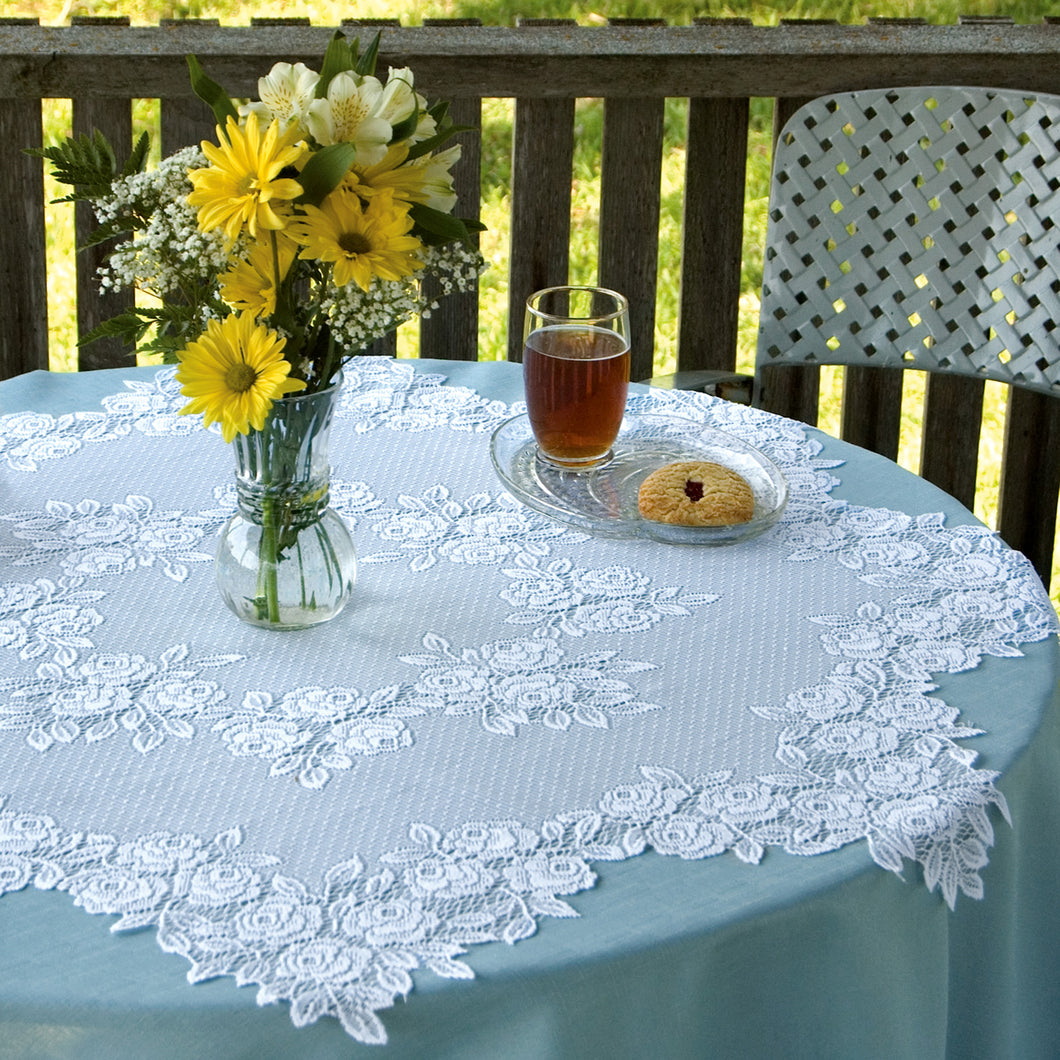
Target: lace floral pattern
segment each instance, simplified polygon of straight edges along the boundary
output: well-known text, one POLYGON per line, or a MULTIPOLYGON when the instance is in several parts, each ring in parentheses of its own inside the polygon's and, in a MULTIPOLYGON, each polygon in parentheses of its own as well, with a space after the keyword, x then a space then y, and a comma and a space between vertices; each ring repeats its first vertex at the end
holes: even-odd
POLYGON ((66 890, 87 912, 119 914, 114 931, 157 925, 161 948, 187 958, 191 983, 230 974, 239 985, 258 985, 258 1003, 289 1002, 296 1027, 333 1015, 356 1040, 385 1043, 386 1030, 377 1013, 413 989, 411 972, 424 967, 443 977, 469 979, 475 974, 460 958, 470 945, 500 940, 512 944, 535 934, 540 918, 579 915, 563 898, 594 886, 593 862, 623 860, 651 848, 664 855, 698 860, 728 852, 756 864, 767 845, 782 843, 791 853, 821 853, 867 835, 875 860, 900 872, 903 856, 924 860, 926 877, 947 887, 975 883, 993 837, 985 803, 1005 804, 987 778, 969 781, 966 763, 942 745, 918 749, 919 770, 906 772, 904 788, 862 763, 842 786, 823 793, 808 773, 778 773, 735 784, 727 771, 689 779, 669 769, 642 766, 640 778, 606 791, 592 808, 547 819, 536 829, 510 819, 471 821, 446 832, 419 822, 409 828, 410 845, 385 854, 374 870, 355 854, 332 867, 319 890, 279 872, 280 859, 241 851, 237 828, 207 841, 197 836, 156 833, 121 842, 109 836, 68 835, 49 817, 0 809, 0 893, 29 885, 66 890), (957 826, 952 810, 965 806, 957 826), (958 865, 968 880, 954 877, 958 865))
POLYGON ((103 616, 90 605, 101 601, 107 595, 103 591, 72 588, 66 578, 56 582, 42 578, 30 583, 0 583, 0 648, 15 651, 22 660, 36 659, 54 648, 54 662, 60 665, 70 665, 76 660, 79 650, 93 647, 93 640, 87 635, 103 621, 103 616))
MULTIPOLYGON (((191 661, 188 646, 179 644, 152 661, 140 654, 95 652, 80 662, 72 646, 92 646, 86 638, 52 636, 62 647, 55 661, 39 664, 32 678, 0 678, 0 691, 10 697, 0 708, 0 730, 24 732, 27 744, 43 753, 57 743, 72 743, 80 738, 94 744, 126 729, 134 749, 145 754, 160 746, 167 736, 192 739, 197 721, 209 722, 233 758, 257 757, 270 763, 269 776, 291 776, 305 789, 322 789, 336 770, 351 770, 357 759, 410 749, 416 740, 407 718, 436 716, 477 718, 485 731, 513 737, 521 724, 538 724, 563 732, 575 724, 606 729, 614 718, 660 709, 639 699, 634 688, 614 675, 643 673, 655 665, 621 658, 613 651, 567 656, 552 631, 543 628, 536 636, 492 642, 455 653, 447 640, 431 633, 422 638, 428 653, 400 656, 401 661, 426 668, 418 680, 363 693, 349 686, 308 686, 277 694, 264 690, 248 690, 235 708, 219 683, 206 678, 203 672, 242 660, 238 653, 216 654, 191 661)), ((46 599, 55 586, 43 581, 38 585, 10 586, 12 598, 25 608, 29 601, 46 599)), ((24 636, 23 657, 41 653, 50 642, 38 631, 41 646, 24 636)), ((37 626, 44 626, 50 613, 44 604, 37 626)))
POLYGON ((679 586, 653 588, 650 576, 628 567, 611 566, 603 569, 576 568, 570 560, 557 560, 542 566, 537 557, 527 551, 516 556, 516 566, 502 571, 513 581, 499 594, 517 610, 505 620, 509 623, 553 627, 570 636, 581 637, 590 634, 636 633, 650 629, 665 617, 690 615, 692 608, 719 600, 718 594, 688 592, 679 586))
POLYGON ((595 877, 584 859, 567 854, 570 836, 587 832, 583 823, 561 819, 545 822, 540 832, 508 820, 471 822, 445 833, 425 825, 413 825, 409 834, 413 845, 393 853, 373 872, 355 855, 333 866, 319 890, 280 872, 280 858, 242 850, 242 833, 235 828, 207 840, 193 835, 156 832, 123 841, 106 834, 67 833, 52 817, 0 808, 0 894, 27 886, 67 891, 86 912, 118 914, 114 932, 156 925, 161 948, 189 959, 191 982, 232 974, 239 985, 258 984, 258 1003, 290 1002, 292 1022, 301 1027, 326 1015, 337 1017, 351 1036, 368 1043, 385 1043, 386 1031, 376 1012, 413 989, 410 972, 422 967, 444 977, 470 979, 475 973, 459 958, 470 944, 499 940, 513 943, 534 933, 539 916, 576 917, 575 911, 559 897, 591 886, 595 877))
POLYGON ((563 732, 575 724, 607 729, 613 718, 660 709, 637 698, 634 688, 614 675, 639 673, 656 668, 651 664, 621 659, 616 652, 585 653, 569 658, 552 635, 543 629, 538 636, 486 643, 478 648, 454 652, 448 641, 432 633, 422 638, 426 653, 401 656, 401 661, 425 668, 418 680, 365 693, 350 687, 305 686, 278 696, 263 690, 248 691, 238 709, 230 707, 212 727, 234 757, 257 757, 270 762, 269 776, 291 776, 305 789, 322 789, 336 770, 350 770, 358 759, 402 751, 415 745, 415 734, 406 719, 435 716, 476 718, 487 733, 516 736, 519 724, 538 724, 563 732))
POLYGON ((54 416, 44 413, 25 412, 0 417, 0 454, 10 470, 28 472, 37 471, 43 461, 59 459, 81 450, 86 444, 116 440, 129 432, 129 426, 102 413, 82 413, 54 416))
POLYGON ((43 512, 20 511, 4 515, 0 518, 13 524, 12 536, 27 543, 22 551, 8 547, 0 551, 0 555, 10 556, 15 565, 36 565, 57 558, 68 579, 76 583, 86 579, 133 572, 139 567, 152 567, 176 582, 185 582, 189 573, 188 564, 212 562, 213 554, 201 550, 206 531, 215 527, 210 518, 177 510, 159 511, 149 497, 130 495, 123 502, 105 506, 92 499, 83 500, 76 505, 54 500, 48 501, 43 512))
POLYGON ((243 658, 236 654, 219 654, 192 659, 187 645, 175 645, 154 661, 140 654, 96 652, 79 662, 75 654, 64 656, 63 662, 52 661, 39 664, 32 678, 1 678, 0 730, 24 733, 27 744, 42 753, 56 744, 70 744, 82 738, 91 745, 124 731, 130 735, 133 748, 144 755, 161 745, 167 736, 189 740, 195 733, 194 721, 215 717, 227 695, 219 683, 204 676, 203 671, 224 667, 243 658))
MULTIPOLYGON (((151 381, 139 379, 123 380, 124 392, 103 398, 103 412, 79 412, 56 416, 45 413, 25 412, 0 416, 0 457, 12 471, 38 472, 42 462, 70 456, 92 443, 117 441, 134 431, 149 437, 193 435, 202 430, 200 420, 178 414, 186 400, 181 396, 174 366, 160 369, 151 381)), ((383 428, 406 432, 423 432, 439 427, 478 433, 491 431, 510 414, 510 407, 503 402, 486 400, 469 388, 443 386, 444 376, 415 372, 411 366, 383 357, 363 357, 345 371, 346 384, 336 417, 350 421, 357 432, 363 433, 383 428)))
MULTIPOLYGON (((991 805, 1008 815, 1003 798, 964 741, 977 735, 937 693, 933 675, 971 670, 985 656, 1019 656, 1020 646, 1056 634, 1056 617, 1029 564, 982 527, 946 528, 943 518, 859 507, 828 498, 837 480, 816 436, 793 423, 691 394, 654 392, 630 398, 634 411, 665 411, 732 431, 765 450, 783 468, 792 494, 784 519, 762 541, 782 565, 840 572, 857 590, 842 604, 801 614, 820 650, 821 676, 747 709, 772 728, 775 767, 764 771, 643 765, 631 776, 601 779, 599 794, 535 824, 499 807, 497 817, 443 828, 424 820, 408 821, 406 845, 368 855, 347 850, 318 883, 296 878, 280 855, 246 850, 238 826, 211 837, 180 828, 134 836, 69 830, 52 816, 12 804, 0 809, 0 893, 28 886, 65 890, 87 912, 119 915, 115 930, 155 926, 162 947, 190 961, 192 982, 225 974, 258 986, 259 1002, 287 1001, 298 1027, 331 1015, 361 1042, 386 1040, 379 1012, 410 991, 418 968, 461 979, 474 976, 461 957, 472 944, 526 939, 544 916, 576 916, 566 897, 594 886, 593 864, 636 856, 647 850, 688 860, 730 854, 753 865, 772 847, 807 856, 864 840, 876 863, 898 874, 912 861, 952 907, 959 893, 978 897, 992 835, 991 805)), ((553 733, 632 729, 638 716, 666 717, 668 703, 644 690, 665 668, 637 646, 726 605, 722 592, 691 591, 664 568, 640 569, 635 550, 592 566, 583 536, 519 507, 505 494, 435 483, 385 499, 378 482, 334 480, 331 502, 386 547, 362 558, 410 577, 476 568, 501 622, 530 628, 525 635, 479 640, 430 632, 412 653, 406 636, 394 644, 399 683, 303 683, 228 687, 225 668, 247 657, 236 651, 197 652, 180 643, 157 655, 98 649, 110 602, 97 579, 156 576, 191 583, 209 556, 201 544, 235 506, 230 486, 215 489, 216 509, 175 512, 138 493, 115 505, 84 498, 0 513, 16 542, 1 553, 17 567, 54 565, 48 576, 0 584, 0 659, 17 660, 18 675, 0 678, 0 728, 42 754, 57 744, 91 746, 124 732, 141 757, 175 739, 209 738, 235 760, 258 759, 269 776, 295 781, 319 803, 350 772, 419 748, 414 728, 467 718, 460 739, 514 737, 529 726, 553 733)), ((103 413, 0 416, 0 450, 10 469, 34 473, 93 442, 192 434, 170 368, 103 400, 103 413)), ((483 434, 518 409, 385 359, 365 358, 350 370, 338 417, 354 432, 483 434)))
POLYGON ((372 513, 374 532, 386 542, 397 542, 398 549, 365 555, 363 563, 382 563, 409 560, 409 569, 416 571, 426 571, 441 559, 454 563, 472 565, 497 564, 518 553, 540 556, 548 554, 550 541, 588 541, 588 536, 564 527, 524 507, 505 492, 495 497, 486 493, 476 494, 463 502, 457 501, 446 487, 438 485, 419 497, 400 495, 397 508, 378 509, 372 513))
POLYGON ((444 426, 456 430, 472 432, 490 432, 510 414, 506 403, 486 400, 469 388, 444 386, 444 376, 415 373, 411 366, 383 358, 360 358, 345 369, 346 384, 337 415, 351 419, 357 431, 361 433, 382 428, 405 432, 422 432, 444 426))
POLYGON ((257 757, 270 761, 270 776, 293 775, 297 782, 307 789, 320 789, 328 782, 333 771, 351 769, 357 758, 396 752, 413 745, 414 737, 404 718, 423 715, 426 711, 402 700, 400 686, 379 689, 367 696, 349 687, 327 688, 316 686, 297 689, 278 697, 263 691, 248 692, 239 707, 214 724, 213 731, 220 734, 231 754, 238 757, 257 757))
POLYGON ((424 653, 399 656, 401 661, 425 668, 410 694, 427 712, 452 716, 477 716, 484 730, 506 736, 516 736, 519 725, 537 724, 564 732, 573 724, 607 729, 613 716, 633 715, 659 709, 658 705, 641 701, 632 687, 613 675, 639 673, 657 668, 652 663, 621 659, 616 651, 590 652, 571 657, 559 646, 555 632, 543 630, 538 636, 490 642, 477 649, 454 650, 447 640, 433 633, 423 637, 424 653))
POLYGON ((136 379, 124 381, 125 392, 105 397, 101 402, 106 414, 127 433, 132 429, 148 437, 191 435, 202 427, 193 419, 178 414, 184 400, 181 396, 179 383, 175 379, 176 367, 160 369, 151 381, 136 379))

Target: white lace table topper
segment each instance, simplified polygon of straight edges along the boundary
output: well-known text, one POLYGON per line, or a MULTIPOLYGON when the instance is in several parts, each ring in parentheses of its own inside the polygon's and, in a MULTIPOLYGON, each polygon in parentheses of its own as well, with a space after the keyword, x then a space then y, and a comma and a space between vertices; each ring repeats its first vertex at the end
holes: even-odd
POLYGON ((192 981, 223 975, 258 986, 258 1002, 288 1001, 297 1026, 331 1014, 359 1041, 386 1040, 378 1012, 412 989, 412 970, 471 979, 462 955, 472 943, 529 937, 541 916, 576 916, 564 897, 594 886, 593 864, 654 851, 691 860, 729 853, 755 864, 769 846, 809 856, 864 839, 878 864, 897 873, 912 860, 952 906, 959 891, 978 897, 992 834, 988 805, 1006 810, 993 773, 977 769, 956 709, 934 695, 933 675, 973 669, 984 655, 1009 656, 1056 631, 1056 616, 1030 565, 981 526, 946 528, 943 517, 853 506, 830 498, 836 466, 800 425, 702 396, 657 392, 629 399, 637 411, 667 411, 734 432, 761 448, 785 470, 792 496, 782 522, 763 537, 733 548, 701 549, 592 538, 526 510, 505 493, 489 465, 489 432, 518 409, 388 359, 362 358, 350 370, 332 436, 332 503, 352 527, 361 563, 353 601, 336 621, 311 630, 283 634, 240 625, 213 589, 213 538, 235 506, 231 449, 186 416, 171 369, 131 382, 94 412, 0 416, 0 746, 5 764, 0 813, 0 893, 32 886, 65 890, 86 912, 118 914, 114 931, 153 925, 163 948, 187 957, 192 981))

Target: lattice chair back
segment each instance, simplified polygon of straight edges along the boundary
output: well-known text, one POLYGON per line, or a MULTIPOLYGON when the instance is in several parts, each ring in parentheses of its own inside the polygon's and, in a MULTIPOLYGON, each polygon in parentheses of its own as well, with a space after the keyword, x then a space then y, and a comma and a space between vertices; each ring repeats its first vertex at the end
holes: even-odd
POLYGON ((917 368, 998 380, 1060 396, 1060 97, 1016 91, 957 87, 921 87, 843 93, 820 98, 800 108, 783 128, 776 145, 761 311, 757 365, 822 363, 917 368))

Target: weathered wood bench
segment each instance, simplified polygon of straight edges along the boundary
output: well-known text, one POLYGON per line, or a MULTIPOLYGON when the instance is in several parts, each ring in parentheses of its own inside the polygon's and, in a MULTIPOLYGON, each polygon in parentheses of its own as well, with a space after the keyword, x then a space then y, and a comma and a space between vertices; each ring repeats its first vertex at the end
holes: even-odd
MULTIPOLYGON (((509 305, 517 322, 527 293, 567 278, 576 98, 604 98, 598 281, 630 295, 634 336, 654 335, 664 103, 669 96, 689 99, 682 245, 662 249, 680 259, 679 370, 735 368, 750 97, 773 97, 776 130, 805 99, 836 90, 922 83, 984 85, 1060 93, 1060 17, 1034 25, 1017 25, 1006 19, 974 18, 940 27, 917 20, 871 20, 861 27, 802 21, 761 28, 745 20, 700 19, 690 26, 669 26, 650 20, 617 21, 601 28, 534 20, 509 29, 447 20, 409 29, 383 22, 382 64, 414 67, 418 88, 431 98, 450 98, 457 122, 478 126, 483 98, 515 98, 511 201, 509 305)), ((48 365, 43 164, 16 149, 41 143, 41 99, 71 98, 75 133, 98 127, 113 141, 130 140, 132 98, 159 98, 163 153, 213 135, 213 120, 188 87, 185 54, 196 53, 211 76, 235 93, 255 95, 257 79, 277 60, 317 62, 333 29, 298 20, 259 20, 249 28, 221 27, 212 22, 176 21, 139 29, 117 20, 88 19, 68 28, 43 27, 30 20, 0 19, 0 143, 7 145, 0 186, 0 378, 48 365)), ((421 328, 422 356, 477 359, 477 297, 473 294, 450 298, 421 328)), ((770 384, 772 410, 816 422, 819 390, 816 369, 793 368, 770 384)), ((81 254, 78 263, 78 322, 82 333, 121 306, 96 291, 93 254, 81 254)), ((478 140, 468 136, 458 179, 462 215, 477 216, 480 193, 478 140)), ((127 352, 98 343, 81 351, 81 369, 127 363, 127 352)), ((844 429, 847 436, 893 456, 898 439, 879 439, 865 422, 844 429)), ((633 379, 652 375, 654 350, 643 340, 634 350, 633 379)), ((925 453, 946 443, 944 426, 923 445, 925 453)), ((520 358, 518 328, 508 339, 509 358, 520 358)), ((372 23, 349 22, 343 26, 353 36, 372 23)), ((85 232, 90 217, 78 206, 78 229, 85 232)))

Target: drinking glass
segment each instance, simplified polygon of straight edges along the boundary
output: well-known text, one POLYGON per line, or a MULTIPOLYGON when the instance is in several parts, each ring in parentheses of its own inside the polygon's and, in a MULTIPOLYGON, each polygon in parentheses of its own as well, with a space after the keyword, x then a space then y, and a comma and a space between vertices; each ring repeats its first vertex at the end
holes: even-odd
POLYGON ((526 302, 523 338, 524 384, 528 415, 538 447, 538 459, 565 470, 587 470, 607 463, 623 417, 630 373, 629 315, 626 297, 605 288, 588 286, 556 286, 535 292, 526 302))

